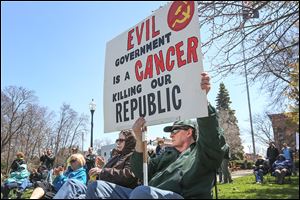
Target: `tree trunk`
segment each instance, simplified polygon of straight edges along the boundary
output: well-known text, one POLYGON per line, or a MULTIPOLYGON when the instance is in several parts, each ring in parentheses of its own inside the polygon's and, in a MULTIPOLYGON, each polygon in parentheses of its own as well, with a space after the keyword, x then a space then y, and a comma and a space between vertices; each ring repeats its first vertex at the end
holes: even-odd
POLYGON ((8 150, 6 162, 6 174, 10 173, 9 172, 10 167, 9 163, 10 157, 10 152, 11 140, 9 140, 8 145, 8 150))

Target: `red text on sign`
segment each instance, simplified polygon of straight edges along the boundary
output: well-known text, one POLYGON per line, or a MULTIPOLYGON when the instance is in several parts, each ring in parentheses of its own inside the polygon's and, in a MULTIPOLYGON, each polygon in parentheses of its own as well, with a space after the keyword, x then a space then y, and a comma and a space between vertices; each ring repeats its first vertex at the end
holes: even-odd
POLYGON ((151 25, 151 38, 154 38, 160 34, 160 30, 154 30, 156 29, 155 24, 155 16, 152 16, 151 21, 148 19, 147 18, 146 22, 147 23, 143 22, 139 25, 141 26, 137 26, 129 31, 128 33, 127 46, 127 50, 129 50, 133 48, 134 46, 133 40, 135 35, 137 43, 137 45, 140 45, 143 37, 146 37, 146 41, 148 41, 150 38, 150 23, 151 25), (146 30, 144 32, 144 26, 146 30), (133 34, 134 32, 135 34, 134 36, 133 34))
POLYGON ((191 37, 187 39, 187 48, 185 52, 182 48, 183 44, 184 44, 183 41, 179 42, 174 46, 170 46, 167 50, 165 57, 165 59, 162 50, 160 50, 157 54, 151 55, 153 54, 147 56, 146 62, 144 67, 143 64, 141 60, 137 60, 135 64, 135 74, 136 78, 139 82, 145 79, 152 78, 153 78, 153 71, 155 70, 156 75, 158 75, 166 70, 168 71, 172 71, 173 70, 175 65, 175 61, 177 61, 177 67, 180 68, 185 65, 192 62, 198 62, 197 50, 198 44, 198 38, 196 37, 191 37), (155 66, 155 69, 153 69, 153 66, 155 66))

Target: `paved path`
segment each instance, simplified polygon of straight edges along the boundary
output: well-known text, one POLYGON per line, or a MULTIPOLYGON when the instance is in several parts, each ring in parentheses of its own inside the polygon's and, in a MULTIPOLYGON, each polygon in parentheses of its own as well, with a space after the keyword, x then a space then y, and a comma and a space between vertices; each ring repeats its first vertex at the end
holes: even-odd
POLYGON ((253 174, 253 170, 251 168, 250 170, 248 169, 246 170, 241 170, 235 171, 231 173, 233 179, 236 178, 244 176, 251 174, 253 174))
MULTIPOLYGON (((253 170, 239 170, 231 172, 232 179, 239 178, 237 177, 241 177, 251 174, 253 174, 253 170)), ((219 177, 217 174, 217 178, 219 182, 219 177)))

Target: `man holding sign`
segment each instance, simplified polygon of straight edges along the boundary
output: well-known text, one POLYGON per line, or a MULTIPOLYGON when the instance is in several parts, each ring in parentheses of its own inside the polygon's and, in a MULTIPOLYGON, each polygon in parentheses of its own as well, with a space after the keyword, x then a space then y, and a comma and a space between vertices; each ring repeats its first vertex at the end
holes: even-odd
POLYGON ((172 199, 191 198, 211 198, 211 191, 214 180, 214 172, 220 165, 227 147, 219 125, 215 109, 208 105, 206 95, 210 88, 209 77, 207 73, 203 73, 202 57, 199 33, 200 28, 197 12, 197 2, 191 1, 174 1, 159 9, 152 15, 107 43, 105 65, 104 96, 104 132, 111 132, 132 127, 136 140, 136 147, 131 159, 131 167, 136 177, 143 181, 144 185, 133 189, 123 187, 106 181, 98 181, 88 185, 86 197, 91 199, 100 198, 124 199, 129 198, 168 198, 172 199), (164 131, 169 132, 172 139, 172 147, 159 156, 152 159, 147 163, 146 156, 143 160, 143 149, 145 149, 146 137, 141 133, 145 130, 146 118, 148 126, 176 121, 172 126, 166 127, 164 131), (197 124, 183 119, 197 118, 197 124))
MULTIPOLYGON (((209 117, 197 118, 197 125, 190 120, 177 121, 171 126, 164 127, 164 132, 169 132, 172 139, 172 144, 173 148, 170 148, 157 158, 150 159, 148 166, 149 186, 139 186, 134 189, 126 188, 109 182, 101 181, 94 182, 88 186, 86 197, 91 199, 98 198, 107 198, 120 199, 135 198, 140 199, 144 198, 153 199, 159 199, 206 198, 204 199, 212 198, 211 193, 214 182, 215 171, 220 165, 225 152, 228 147, 225 142, 222 130, 220 129, 215 109, 210 104, 208 107, 209 113, 209 117)), ((143 150, 142 137, 142 131, 144 131, 146 122, 144 118, 140 118, 134 123, 133 128, 136 138, 136 145, 134 154, 132 155, 131 164, 132 169, 136 176, 141 179, 143 178, 142 154, 143 150)), ((201 89, 206 91, 207 94, 210 89, 210 85, 208 73, 201 73, 201 89)))

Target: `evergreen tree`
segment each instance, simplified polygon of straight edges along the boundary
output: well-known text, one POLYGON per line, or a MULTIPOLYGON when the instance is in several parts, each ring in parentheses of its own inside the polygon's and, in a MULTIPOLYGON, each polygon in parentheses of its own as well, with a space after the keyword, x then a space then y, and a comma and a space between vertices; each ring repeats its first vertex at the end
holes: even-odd
POLYGON ((230 151, 232 159, 242 159, 241 155, 243 155, 243 148, 240 136, 240 132, 237 123, 238 122, 236 117, 235 116, 235 111, 230 108, 231 103, 228 90, 225 87, 224 83, 221 83, 220 86, 216 101, 217 103, 217 108, 219 116, 219 121, 220 125, 224 131, 224 135, 227 143, 230 147, 230 151))
POLYGON ((220 83, 219 93, 218 94, 216 102, 217 102, 217 107, 216 105, 217 110, 231 110, 230 107, 231 102, 230 99, 228 91, 225 87, 224 83, 220 83))

